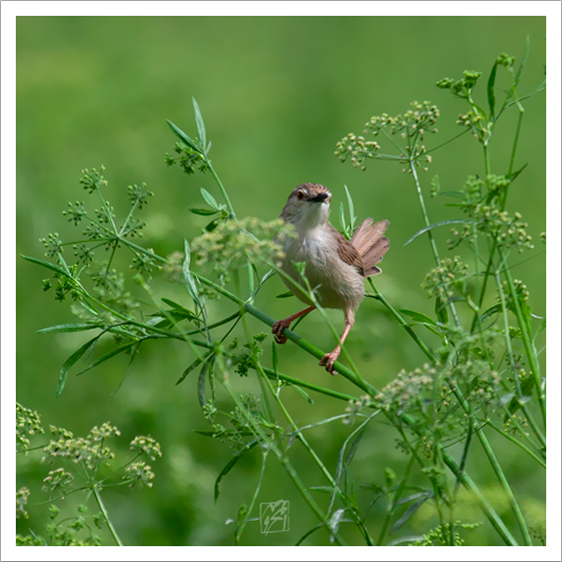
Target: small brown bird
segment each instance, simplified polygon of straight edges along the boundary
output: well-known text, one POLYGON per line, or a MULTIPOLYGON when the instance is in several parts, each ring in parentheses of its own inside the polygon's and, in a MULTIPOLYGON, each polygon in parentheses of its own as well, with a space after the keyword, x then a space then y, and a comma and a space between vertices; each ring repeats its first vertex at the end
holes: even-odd
MULTIPOLYGON (((390 223, 386 219, 373 224, 373 218, 366 218, 358 227, 349 241, 328 222, 331 198, 331 193, 325 186, 313 183, 303 183, 293 190, 281 214, 281 218, 294 226, 298 237, 286 242, 284 248, 285 256, 282 266, 283 271, 302 286, 302 278, 292 262, 304 262, 306 276, 321 307, 343 309, 345 317, 345 328, 339 344, 331 353, 327 353, 320 362, 331 374, 338 374, 332 369, 341 351, 341 347, 355 321, 355 312, 365 295, 363 278, 382 273, 377 265, 389 248, 389 240, 383 235, 390 223)), ((275 323, 271 331, 279 345, 288 341, 283 332, 293 321, 314 309, 315 305, 308 296, 297 288, 287 279, 282 277, 284 282, 294 295, 310 307, 275 323)))

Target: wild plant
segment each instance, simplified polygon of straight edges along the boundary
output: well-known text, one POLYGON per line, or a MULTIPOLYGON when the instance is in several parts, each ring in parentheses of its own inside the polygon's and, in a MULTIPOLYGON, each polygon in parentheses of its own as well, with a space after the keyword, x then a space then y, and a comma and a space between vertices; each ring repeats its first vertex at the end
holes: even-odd
MULTIPOLYGON (((332 543, 343 545, 357 532, 365 545, 412 544, 459 545, 471 540, 469 530, 483 522, 462 520, 461 502, 473 502, 507 546, 545 541, 544 521, 528 520, 487 436, 498 433, 507 445, 546 468, 545 380, 539 361, 538 337, 546 327, 544 315, 532 313, 529 293, 523 281, 512 277, 512 267, 520 254, 538 255, 522 214, 508 209, 508 194, 526 167, 517 165, 517 150, 527 103, 544 88, 544 82, 528 95, 517 91, 528 59, 529 43, 517 68, 513 57, 503 54, 496 59, 484 87, 481 72, 465 71, 460 79, 440 79, 437 88, 463 101, 467 110, 456 120, 462 131, 453 138, 436 143, 440 111, 433 102, 413 102, 410 109, 395 117, 384 113, 369 119, 360 134, 350 133, 336 144, 335 156, 364 171, 382 160, 396 163, 397 172, 408 173, 425 224, 407 243, 427 241, 434 264, 420 285, 435 304, 435 316, 399 308, 379 290, 371 277, 368 294, 407 332, 425 359, 416 369, 388 374, 386 386, 376 389, 356 367, 345 347, 335 370, 349 382, 349 395, 280 371, 277 344, 265 345, 274 319, 255 304, 260 289, 274 275, 285 275, 280 266, 283 239, 295 235, 282 221, 265 222, 255 217, 239 218, 209 156, 211 147, 199 106, 193 101, 197 133, 193 138, 169 121, 169 125, 178 140, 164 161, 188 174, 211 174, 217 186, 217 194, 201 188, 202 201, 189 210, 210 220, 202 234, 167 257, 141 245, 143 222, 136 217, 153 195, 145 186, 129 186, 130 213, 119 220, 105 194, 104 168, 84 170, 80 184, 99 204, 93 211, 82 201, 70 204, 64 216, 83 232, 75 241, 65 242, 54 232, 43 239, 49 260, 23 256, 52 273, 42 284, 60 300, 71 300, 71 309, 80 321, 46 328, 43 332, 94 332, 60 369, 57 393, 63 392, 69 372, 82 357, 87 357, 106 333, 114 338, 114 347, 91 361, 83 373, 120 354, 129 354, 131 364, 149 341, 173 339, 188 345, 194 360, 179 373, 178 384, 197 372, 196 391, 208 428, 200 432, 232 448, 232 458, 216 478, 215 498, 219 497, 221 482, 243 456, 253 454, 262 458, 254 495, 240 509, 234 524, 234 540, 238 545, 249 522, 254 522, 268 457, 276 459, 317 520, 296 543, 313 540, 312 534, 323 530, 332 543), (375 420, 394 430, 405 461, 401 476, 388 467, 380 484, 347 478, 356 452, 367 432, 375 431, 375 420), (470 175, 462 186, 442 188, 438 174, 423 182, 421 173, 435 166, 435 152, 467 134, 482 148, 485 176, 470 175), (333 416, 300 427, 285 388, 291 388, 310 401, 309 391, 333 398, 333 416), (466 470, 470 457, 484 454, 512 513, 505 516, 466 470), (343 423, 349 429, 337 459, 322 459, 309 432, 323 424, 343 423), (492 169, 495 133, 512 114, 516 122, 509 162, 492 169), (439 525, 400 537, 400 530, 426 505, 433 506, 439 525), (321 481, 315 486, 294 467, 291 448, 296 442, 305 450, 321 481), (432 224, 426 204, 427 194, 448 200, 457 217, 432 224), (176 303, 153 281, 159 275, 185 288, 185 298, 176 303), (208 301, 219 297, 237 305, 234 314, 210 318, 208 301), (446 249, 437 247, 435 229, 452 228, 446 249), (510 85, 500 102, 495 76, 506 72, 510 85), (114 267, 117 251, 130 257, 130 272, 114 267), (265 324, 263 334, 250 331, 248 314, 265 324), (130 277, 144 292, 149 301, 134 295, 126 278, 130 277), (254 381, 251 393, 239 390, 240 376, 254 381), (373 519, 373 505, 385 502, 384 517, 373 519), (424 479, 425 485, 414 484, 414 473, 424 479), (236 326, 241 326, 242 336, 232 336, 236 326), (461 445, 461 454, 453 454, 452 447, 461 445)), ((346 187, 347 207, 340 210, 340 231, 349 239, 356 224, 354 201, 346 187)), ((304 352, 321 360, 325 353, 289 329, 286 337, 304 352)), ((338 334, 304 276, 304 285, 290 280, 312 299, 337 342, 338 334)))

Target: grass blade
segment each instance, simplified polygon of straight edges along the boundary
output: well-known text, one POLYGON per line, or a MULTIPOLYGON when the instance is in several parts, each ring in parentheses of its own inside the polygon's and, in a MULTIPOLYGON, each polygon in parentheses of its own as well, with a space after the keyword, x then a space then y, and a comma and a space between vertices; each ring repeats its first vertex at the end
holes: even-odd
POLYGON ((207 152, 206 147, 207 147, 206 136, 206 132, 204 122, 198 105, 194 97, 192 100, 194 109, 199 141, 204 152, 207 152))
POLYGON ((97 340, 100 336, 99 335, 94 338, 90 340, 81 347, 70 356, 65 362, 61 368, 59 374, 58 382, 56 392, 56 397, 60 396, 65 386, 67 378, 68 372, 70 369, 86 352, 97 340))

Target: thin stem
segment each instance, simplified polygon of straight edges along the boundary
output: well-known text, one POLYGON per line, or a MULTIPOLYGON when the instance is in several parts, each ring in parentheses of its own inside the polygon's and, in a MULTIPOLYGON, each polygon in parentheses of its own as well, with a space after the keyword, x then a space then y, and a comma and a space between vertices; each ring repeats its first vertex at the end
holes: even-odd
POLYGON ((224 198, 231 217, 232 219, 236 220, 236 215, 233 207, 229 197, 226 190, 219 177, 207 156, 205 154, 205 160, 224 198))
POLYGON ((256 501, 261 487, 265 470, 266 463, 267 457, 267 451, 262 451, 262 461, 261 468, 257 485, 251 501, 243 520, 239 527, 237 527, 235 534, 235 543, 239 544, 240 539, 256 501))
MULTIPOLYGON (((426 227, 431 226, 429 219, 424 200, 418 176, 416 170, 415 162, 410 159, 409 164, 411 172, 413 176, 422 212, 426 227)), ((431 230, 428 230, 427 232, 433 255, 438 268, 441 264, 441 263, 437 247, 431 230)), ((451 310, 456 326, 460 328, 460 322, 458 318, 454 304, 450 301, 448 305, 451 310)))
POLYGON ((114 539, 118 546, 124 546, 120 539, 108 515, 107 511, 99 493, 98 487, 93 487, 93 494, 103 515, 103 516, 114 539))
POLYGON ((504 437, 521 448, 543 467, 546 470, 546 463, 527 447, 510 434, 499 428, 495 424, 488 422, 487 426, 492 428, 504 437))
MULTIPOLYGON (((532 546, 532 542, 525 520, 505 475, 484 433, 482 428, 477 428, 476 433, 478 438, 491 465, 493 470, 509 501, 513 512, 523 535, 525 545, 532 546)), ((469 417, 469 423, 473 423, 470 420, 471 413, 470 408, 457 385, 451 381, 457 399, 462 406, 469 417)))
POLYGON ((400 314, 387 300, 384 296, 378 289, 371 278, 369 276, 368 281, 375 294, 372 298, 379 300, 389 311, 398 322, 410 335, 426 356, 433 362, 435 362, 435 358, 432 352, 413 330, 404 318, 400 314))
MULTIPOLYGON (((508 285, 511 298, 515 308, 515 312, 522 335, 524 345, 531 372, 533 376, 541 410, 545 427, 546 425, 546 410, 545 397, 543 392, 542 383, 538 361, 535 348, 528 330, 526 320, 523 316, 513 280, 509 271, 505 271, 505 275, 508 285)), ((500 247, 499 250, 502 262, 506 260, 500 247)))

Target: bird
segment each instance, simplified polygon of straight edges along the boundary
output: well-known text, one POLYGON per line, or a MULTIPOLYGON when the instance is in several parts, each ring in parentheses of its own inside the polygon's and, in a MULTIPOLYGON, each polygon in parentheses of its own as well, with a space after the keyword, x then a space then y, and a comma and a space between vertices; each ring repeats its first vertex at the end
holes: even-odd
MULTIPOLYGON (((332 195, 325 186, 315 183, 302 183, 291 192, 280 216, 283 221, 293 226, 296 236, 285 240, 283 250, 285 254, 280 266, 287 276, 304 286, 303 279, 294 262, 305 262, 304 273, 319 305, 323 308, 341 309, 344 313, 345 328, 339 343, 333 351, 324 355, 319 364, 335 376, 334 364, 341 353, 341 348, 355 321, 355 313, 365 295, 364 279, 383 272, 377 265, 391 246, 384 234, 390 223, 386 220, 374 222, 373 218, 367 218, 358 226, 349 241, 328 222, 332 195)), ((316 306, 310 297, 282 275, 283 282, 298 299, 308 305, 306 309, 274 323, 272 332, 277 343, 284 344, 288 340, 283 332, 298 318, 314 310, 316 306)))

